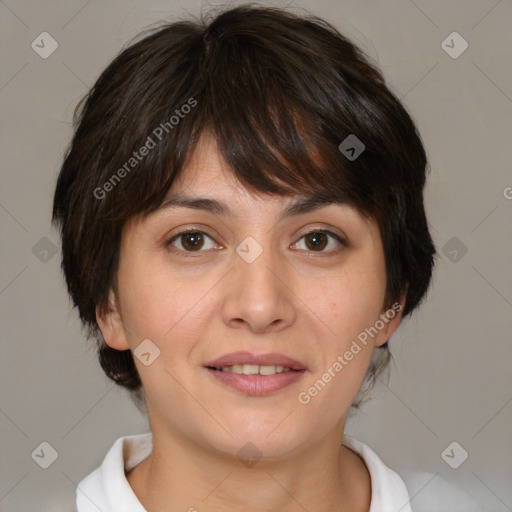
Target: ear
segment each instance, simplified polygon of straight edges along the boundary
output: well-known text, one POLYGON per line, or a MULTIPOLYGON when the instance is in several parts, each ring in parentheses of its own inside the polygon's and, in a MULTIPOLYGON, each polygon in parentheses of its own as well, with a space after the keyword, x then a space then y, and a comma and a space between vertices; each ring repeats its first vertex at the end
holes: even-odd
MULTIPOLYGON (((391 307, 383 309, 378 319, 384 323, 384 327, 380 329, 378 334, 375 339, 375 347, 380 347, 386 343, 387 343, 402 321, 402 314, 406 298, 406 294, 403 294, 399 302, 395 302, 391 307)), ((380 326, 380 323, 376 326, 380 326)))
POLYGON ((103 337, 107 345, 114 349, 122 351, 130 348, 127 340, 123 322, 119 310, 113 290, 109 290, 109 302, 108 311, 103 311, 98 305, 96 308, 96 318, 103 337))

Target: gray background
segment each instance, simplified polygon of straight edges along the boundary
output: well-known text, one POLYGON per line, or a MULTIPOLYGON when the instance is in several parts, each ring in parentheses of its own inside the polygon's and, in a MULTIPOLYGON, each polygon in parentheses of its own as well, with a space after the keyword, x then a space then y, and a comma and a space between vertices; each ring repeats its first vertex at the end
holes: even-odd
MULTIPOLYGON (((347 431, 369 444, 389 466, 423 469, 455 482, 492 511, 512 510, 512 324, 512 246, 511 242, 512 198, 511 145, 512 139, 511 2, 506 0, 456 1, 425 0, 355 1, 316 0, 311 6, 305 1, 271 3, 278 6, 304 7, 332 22, 378 62, 393 91, 402 99, 418 125, 430 159, 431 173, 426 194, 428 215, 439 254, 433 287, 422 309, 401 327, 390 343, 395 361, 388 386, 378 384, 372 399, 348 424, 347 431), (454 440, 470 454, 457 470, 447 466, 440 453, 454 440), (458 58, 451 58, 440 44, 455 30, 470 44, 458 58)), ((1 444, 0 510, 4 512, 44 510, 51 512, 72 510, 76 484, 99 464, 117 437, 148 431, 147 422, 126 395, 103 375, 91 345, 87 345, 75 312, 71 310, 59 269, 58 235, 49 225, 53 189, 64 152, 72 134, 71 117, 77 102, 124 44, 144 27, 163 18, 172 19, 221 2, 174 1, 1 0, 1 54, 0 103, 2 111, 0 223, 1 237, 0 303, 2 323, 0 413, 1 444), (45 30, 58 42, 58 50, 43 60, 30 45, 45 30), (58 459, 44 470, 30 456, 44 440, 58 452, 58 459)), ((454 40, 454 50, 461 49, 460 41, 454 40)))

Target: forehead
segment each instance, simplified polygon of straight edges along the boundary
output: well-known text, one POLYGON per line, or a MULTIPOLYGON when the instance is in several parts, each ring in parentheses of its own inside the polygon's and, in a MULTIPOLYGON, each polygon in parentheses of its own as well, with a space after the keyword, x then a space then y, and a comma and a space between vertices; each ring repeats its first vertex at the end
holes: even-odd
POLYGON ((182 207, 206 211, 224 217, 236 217, 237 208, 246 206, 252 208, 267 208, 273 205, 286 208, 282 213, 281 218, 303 213, 324 207, 330 204, 324 199, 313 195, 300 193, 287 195, 270 194, 247 189, 244 185, 237 180, 220 152, 213 137, 206 135, 199 141, 193 154, 176 179, 166 195, 165 199, 154 213, 182 207))
POLYGON ((244 202, 255 204, 262 202, 279 204, 288 203, 296 196, 300 196, 304 194, 277 195, 249 189, 237 179, 222 155, 215 139, 209 132, 203 132, 194 150, 167 193, 164 201, 157 210, 181 206, 204 209, 220 215, 231 215, 235 213, 226 205, 230 204, 242 206, 244 202), (212 201, 202 200, 206 198, 212 198, 212 201))
POLYGON ((192 189, 197 190, 209 190, 213 188, 218 189, 221 184, 230 188, 234 192, 239 195, 247 194, 248 190, 240 183, 238 182, 221 153, 214 137, 209 131, 202 132, 202 134, 193 152, 188 159, 168 192, 173 193, 183 193, 192 189))
POLYGON ((279 221, 327 208, 343 212, 350 217, 369 222, 369 218, 355 207, 345 198, 326 198, 325 194, 303 191, 287 194, 272 194, 248 188, 236 178, 219 149, 214 136, 209 131, 204 131, 189 158, 174 181, 161 204, 152 211, 151 217, 164 215, 182 208, 204 211, 220 217, 236 219, 247 214, 262 216, 269 210, 275 210, 279 221))

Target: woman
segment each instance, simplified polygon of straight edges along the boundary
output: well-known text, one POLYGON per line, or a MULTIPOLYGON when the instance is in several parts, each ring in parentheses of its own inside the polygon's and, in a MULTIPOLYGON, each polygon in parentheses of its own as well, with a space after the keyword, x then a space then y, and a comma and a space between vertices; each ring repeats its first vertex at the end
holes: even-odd
POLYGON ((124 50, 104 71, 77 111, 74 137, 61 170, 54 197, 53 220, 61 228, 64 272, 71 296, 90 335, 96 339, 100 363, 107 376, 131 392, 136 402, 145 404, 152 432, 118 439, 99 468, 82 481, 77 488, 77 511, 209 510, 224 511, 411 511, 405 482, 364 443, 343 433, 347 416, 388 362, 387 342, 403 318, 418 306, 429 286, 435 251, 424 214, 423 193, 427 165, 425 152, 413 121, 362 52, 330 25, 316 17, 303 18, 279 9, 243 6, 221 12, 212 19, 164 24, 124 50))

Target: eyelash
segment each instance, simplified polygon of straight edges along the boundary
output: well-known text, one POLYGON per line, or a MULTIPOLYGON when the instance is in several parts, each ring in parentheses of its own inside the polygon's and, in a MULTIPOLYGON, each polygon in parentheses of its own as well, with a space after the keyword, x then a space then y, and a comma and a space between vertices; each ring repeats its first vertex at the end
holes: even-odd
MULTIPOLYGON (((174 235, 165 242, 166 247, 173 253, 186 257, 196 257, 195 253, 206 252, 203 250, 193 251, 189 251, 173 248, 172 243, 184 235, 190 233, 205 235, 209 238, 213 240, 213 238, 205 232, 197 229, 187 229, 174 235)), ((319 233, 331 236, 340 244, 341 248, 347 247, 347 242, 339 235, 329 230, 323 229, 314 229, 300 236, 299 241, 309 235, 319 233)), ((318 255, 328 255, 332 253, 336 254, 339 252, 340 248, 338 250, 322 251, 318 251, 318 255)), ((315 254, 317 251, 308 250, 309 253, 315 254)))

